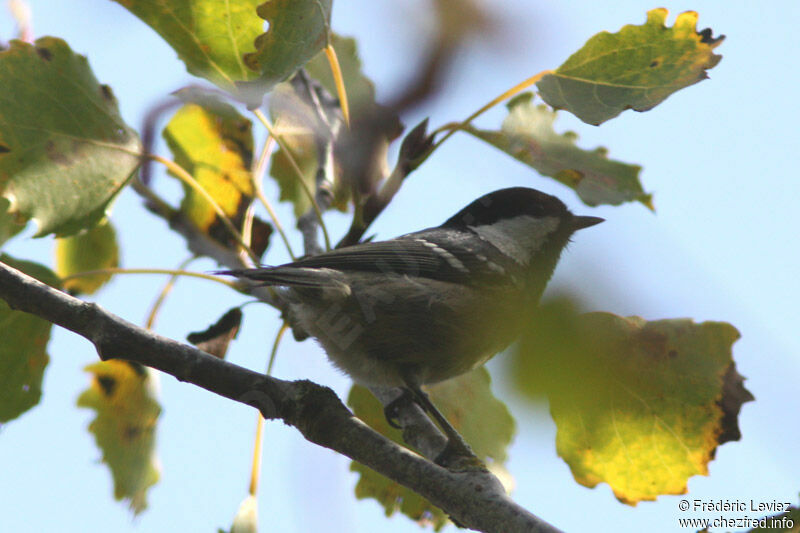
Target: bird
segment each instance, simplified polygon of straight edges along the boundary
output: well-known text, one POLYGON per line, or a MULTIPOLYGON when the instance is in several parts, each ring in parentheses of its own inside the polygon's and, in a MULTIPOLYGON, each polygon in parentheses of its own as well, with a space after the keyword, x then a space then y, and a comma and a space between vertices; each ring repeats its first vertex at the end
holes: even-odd
MULTIPOLYGON (((400 387, 433 418, 448 438, 448 445, 435 461, 444 465, 455 457, 470 457, 472 451, 420 387, 441 382, 476 368, 507 347, 521 335, 534 318, 537 305, 563 251, 574 232, 604 222, 600 217, 574 215, 559 198, 525 186, 497 190, 478 198, 446 220, 443 224, 383 241, 367 242, 328 251, 279 266, 222 271, 218 273, 242 278, 260 286, 275 286, 284 305, 285 318, 298 338, 315 337, 333 363, 357 383, 369 387, 400 387)), ((391 423, 392 404, 385 409, 391 423)))

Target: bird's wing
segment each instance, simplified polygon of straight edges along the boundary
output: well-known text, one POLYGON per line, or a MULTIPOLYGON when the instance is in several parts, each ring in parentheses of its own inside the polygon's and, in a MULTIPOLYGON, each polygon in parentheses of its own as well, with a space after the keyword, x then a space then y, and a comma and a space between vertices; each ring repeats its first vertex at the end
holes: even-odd
MULTIPOLYGON (((353 272, 407 275, 443 281, 464 283, 500 281, 503 268, 489 261, 486 256, 452 242, 440 245, 424 238, 434 230, 428 230, 386 241, 365 243, 323 253, 281 266, 239 271, 231 271, 227 273, 263 282, 267 284, 314 287, 328 286, 337 279, 336 272, 346 273, 353 272)), ((435 242, 442 242, 440 234, 435 242)))

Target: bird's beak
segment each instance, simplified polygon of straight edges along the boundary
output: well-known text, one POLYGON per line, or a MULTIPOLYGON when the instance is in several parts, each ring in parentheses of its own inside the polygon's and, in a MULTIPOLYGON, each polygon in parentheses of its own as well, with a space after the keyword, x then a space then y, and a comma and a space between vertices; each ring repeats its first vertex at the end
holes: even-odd
POLYGON ((599 217, 587 216, 573 216, 573 226, 575 230, 587 228, 595 225, 605 221, 605 219, 599 217))

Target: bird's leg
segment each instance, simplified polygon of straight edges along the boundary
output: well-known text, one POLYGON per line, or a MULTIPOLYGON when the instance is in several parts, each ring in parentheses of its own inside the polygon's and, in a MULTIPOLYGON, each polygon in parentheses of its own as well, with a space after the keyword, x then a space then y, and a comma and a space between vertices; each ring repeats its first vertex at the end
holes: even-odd
POLYGON ((399 421, 398 413, 406 406, 415 403, 415 398, 409 389, 405 388, 401 388, 401 394, 384 406, 384 415, 388 424, 395 429, 403 429, 403 428, 399 421))
POLYGON ((411 395, 415 402, 433 418, 448 439, 446 447, 435 459, 435 463, 446 468, 457 465, 485 467, 463 438, 433 404, 426 393, 417 384, 410 380, 405 380, 407 390, 411 395))

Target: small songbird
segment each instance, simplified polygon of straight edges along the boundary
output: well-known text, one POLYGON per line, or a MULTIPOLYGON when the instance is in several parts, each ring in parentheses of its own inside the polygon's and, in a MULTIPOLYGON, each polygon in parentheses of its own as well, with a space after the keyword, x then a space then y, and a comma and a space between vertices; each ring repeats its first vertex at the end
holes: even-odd
POLYGON ((474 369, 511 344, 531 322, 536 306, 562 252, 574 231, 603 222, 600 217, 574 216, 558 198, 529 188, 515 187, 495 191, 476 200, 437 227, 429 228, 385 241, 363 243, 323 253, 280 266, 220 272, 253 281, 259 285, 283 286, 278 295, 285 300, 286 318, 300 338, 309 335, 318 340, 334 364, 363 386, 402 387, 439 423, 449 440, 449 453, 464 455, 470 453, 462 439, 421 390, 420 385, 440 382, 474 369))

